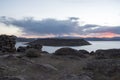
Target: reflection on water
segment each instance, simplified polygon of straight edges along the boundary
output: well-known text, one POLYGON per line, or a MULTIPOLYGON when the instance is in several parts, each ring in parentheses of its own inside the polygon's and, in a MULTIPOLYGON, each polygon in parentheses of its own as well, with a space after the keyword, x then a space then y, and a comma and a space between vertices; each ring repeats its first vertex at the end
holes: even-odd
MULTIPOLYGON (((116 48, 120 48, 119 43, 120 45, 120 41, 88 41, 93 45, 81 46, 72 47, 72 46, 70 47, 78 50, 83 49, 90 51, 94 51, 98 49, 107 49, 116 48)), ((62 47, 55 47, 47 46, 43 46, 43 50, 42 48, 43 51, 48 51, 46 52, 52 53, 56 50, 62 47)), ((16 44, 16 47, 21 46, 23 46, 21 45, 26 46, 24 45, 22 45, 26 43, 27 42, 20 42, 16 44)), ((64 45, 64 47, 65 47, 65 46, 64 45)))

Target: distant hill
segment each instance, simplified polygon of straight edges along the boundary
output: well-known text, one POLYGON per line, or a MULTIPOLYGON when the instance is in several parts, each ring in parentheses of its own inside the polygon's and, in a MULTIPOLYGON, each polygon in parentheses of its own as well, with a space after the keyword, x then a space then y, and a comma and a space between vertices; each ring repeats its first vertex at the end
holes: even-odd
POLYGON ((120 37, 115 37, 111 38, 84 38, 85 40, 92 41, 120 41, 120 37))
MULTIPOLYGON (((111 38, 84 38, 84 39, 88 41, 120 41, 120 37, 115 37, 111 38)), ((19 37, 17 39, 18 42, 31 42, 37 39, 44 39, 42 38, 25 38, 21 37, 23 38, 19 37)), ((83 39, 83 38, 77 37, 56 37, 56 39, 83 39)))
POLYGON ((71 37, 57 37, 57 38, 70 39, 84 39, 88 41, 120 41, 120 37, 107 38, 94 38, 96 37, 88 38, 77 37, 73 37, 69 36, 71 37))
POLYGON ((15 40, 18 42, 31 42, 37 39, 35 38, 27 38, 19 37, 15 40))

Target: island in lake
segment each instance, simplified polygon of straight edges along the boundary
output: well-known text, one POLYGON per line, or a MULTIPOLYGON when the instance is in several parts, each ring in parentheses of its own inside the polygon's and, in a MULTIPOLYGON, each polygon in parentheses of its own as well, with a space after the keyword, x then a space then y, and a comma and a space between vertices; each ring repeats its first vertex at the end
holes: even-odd
POLYGON ((33 45, 34 44, 40 44, 46 46, 77 46, 90 45, 90 43, 83 39, 71 39, 57 38, 45 38, 41 39, 38 39, 33 41, 27 44, 33 45))

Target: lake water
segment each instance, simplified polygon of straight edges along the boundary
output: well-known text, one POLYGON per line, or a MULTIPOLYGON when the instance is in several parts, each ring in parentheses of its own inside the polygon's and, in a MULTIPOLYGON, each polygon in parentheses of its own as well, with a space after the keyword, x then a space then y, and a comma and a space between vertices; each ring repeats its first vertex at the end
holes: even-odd
MULTIPOLYGON (((80 46, 72 47, 72 46, 70 47, 78 50, 83 49, 84 49, 90 52, 90 51, 94 51, 98 49, 111 49, 115 48, 120 49, 120 41, 88 41, 93 45, 80 46)), ((48 51, 46 52, 52 53, 58 49, 62 47, 54 47, 48 46, 43 46, 43 50, 42 48, 43 51, 48 51)), ((18 42, 16 45, 16 47, 22 46, 26 46, 25 43, 27 42, 18 42)), ((67 47, 68 46, 63 46, 63 47, 67 47)))
POLYGON ((26 46, 26 43, 28 42, 17 42, 15 46, 17 48, 20 46, 26 46))

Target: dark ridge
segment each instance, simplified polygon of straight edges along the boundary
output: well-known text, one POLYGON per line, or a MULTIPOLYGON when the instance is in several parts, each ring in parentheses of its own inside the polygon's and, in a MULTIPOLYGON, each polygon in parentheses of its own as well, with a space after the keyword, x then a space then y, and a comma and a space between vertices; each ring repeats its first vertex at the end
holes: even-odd
POLYGON ((70 39, 56 38, 46 38, 42 39, 38 39, 33 41, 27 44, 40 44, 46 46, 77 46, 90 45, 90 43, 83 39, 70 39))

